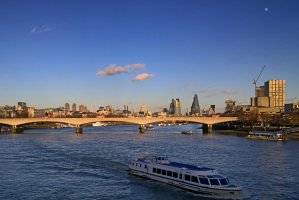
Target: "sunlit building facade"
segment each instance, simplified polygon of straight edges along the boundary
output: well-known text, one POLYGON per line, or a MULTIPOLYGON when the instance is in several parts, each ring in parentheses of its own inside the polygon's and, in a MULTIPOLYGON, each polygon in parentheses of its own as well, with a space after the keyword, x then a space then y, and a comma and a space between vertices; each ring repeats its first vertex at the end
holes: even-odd
POLYGON ((180 116, 181 114, 181 107, 179 98, 175 98, 177 99, 172 99, 172 102, 170 103, 169 114, 169 115, 180 116))

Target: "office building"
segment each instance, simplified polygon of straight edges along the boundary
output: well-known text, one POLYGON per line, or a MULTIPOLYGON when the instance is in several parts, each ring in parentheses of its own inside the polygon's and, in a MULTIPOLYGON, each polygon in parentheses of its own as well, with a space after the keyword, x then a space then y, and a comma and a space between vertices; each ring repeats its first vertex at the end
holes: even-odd
POLYGON ((169 115, 180 116, 181 114, 181 107, 179 98, 174 99, 173 97, 171 104, 170 102, 169 113, 168 111, 169 115))
POLYGON ((70 111, 70 107, 69 103, 65 103, 65 108, 64 106, 65 113, 69 112, 70 111))
POLYGON ((76 112, 76 103, 73 103, 72 106, 72 112, 76 112))
POLYGON ((197 94, 195 94, 193 100, 193 102, 191 108, 191 113, 189 114, 199 116, 200 114, 200 108, 197 94))
POLYGON ((266 82, 265 81, 264 86, 256 87, 256 96, 251 98, 251 107, 253 107, 258 108, 260 112, 268 112, 272 113, 283 112, 286 99, 286 81, 284 80, 270 80, 266 82))

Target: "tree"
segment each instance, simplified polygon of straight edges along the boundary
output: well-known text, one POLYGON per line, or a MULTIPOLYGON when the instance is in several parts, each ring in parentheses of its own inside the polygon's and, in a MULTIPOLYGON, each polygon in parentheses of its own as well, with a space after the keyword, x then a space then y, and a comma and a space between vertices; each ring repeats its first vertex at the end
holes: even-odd
POLYGON ((254 110, 250 111, 250 112, 248 116, 248 120, 250 124, 251 128, 252 129, 253 129, 253 125, 258 121, 259 114, 257 110, 254 110))

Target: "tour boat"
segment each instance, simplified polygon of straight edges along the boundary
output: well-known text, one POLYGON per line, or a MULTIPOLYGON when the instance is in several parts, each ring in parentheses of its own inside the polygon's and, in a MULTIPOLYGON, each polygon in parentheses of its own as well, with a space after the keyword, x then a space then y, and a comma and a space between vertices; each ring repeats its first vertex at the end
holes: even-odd
POLYGON ((231 184, 226 176, 220 174, 214 169, 206 167, 187 164, 176 162, 172 162, 165 156, 161 156, 157 157, 153 157, 149 158, 141 157, 134 159, 129 166, 129 173, 135 175, 151 179, 162 182, 187 190, 206 196, 213 197, 222 198, 237 199, 241 198, 241 187, 231 184))
POLYGON ((253 132, 249 132, 249 134, 247 136, 248 139, 258 139, 267 140, 282 141, 286 141, 287 139, 287 138, 283 132, 281 131, 272 132, 258 131, 251 131, 253 132))

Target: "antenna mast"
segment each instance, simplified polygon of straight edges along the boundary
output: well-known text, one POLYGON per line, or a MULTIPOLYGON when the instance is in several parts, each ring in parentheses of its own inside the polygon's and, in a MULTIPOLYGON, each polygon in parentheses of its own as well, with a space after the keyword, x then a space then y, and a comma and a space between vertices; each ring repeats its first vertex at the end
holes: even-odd
POLYGON ((255 96, 257 96, 256 87, 257 89, 256 84, 261 75, 263 71, 266 66, 264 65, 259 74, 257 78, 253 80, 255 81, 253 81, 255 92, 255 96))

